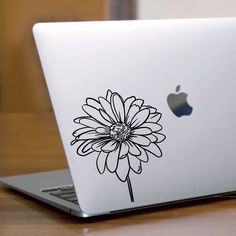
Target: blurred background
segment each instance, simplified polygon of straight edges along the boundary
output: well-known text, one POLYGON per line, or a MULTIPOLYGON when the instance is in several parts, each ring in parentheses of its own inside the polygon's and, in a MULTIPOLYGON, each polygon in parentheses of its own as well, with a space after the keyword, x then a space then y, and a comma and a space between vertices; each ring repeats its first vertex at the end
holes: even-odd
POLYGON ((0 176, 9 175, 53 169, 66 168, 66 163, 64 153, 57 128, 43 75, 32 34, 32 27, 35 22, 60 21, 116 20, 133 19, 149 19, 199 17, 215 17, 236 16, 236 0, 0 0, 0 176))
POLYGON ((134 18, 132 10, 136 8, 132 6, 134 1, 127 0, 123 1, 91 0, 0 0, 0 89, 0 112, 14 113, 23 112, 27 113, 38 112, 47 112, 52 110, 51 106, 35 46, 32 34, 32 25, 37 22, 54 21, 78 21, 99 20, 122 19, 127 19, 134 18))
POLYGON ((13 113, 21 113, 48 112, 52 110, 35 46, 32 35, 32 27, 35 22, 55 21, 73 21, 102 20, 141 19, 199 17, 232 16, 236 16, 236 0, 0 0, 0 27, 1 31, 0 36, 0 112, 13 113))
POLYGON ((67 164, 64 157, 64 153, 53 113, 44 78, 32 34, 32 26, 37 22, 79 21, 102 20, 131 19, 135 19, 135 1, 131 0, 0 0, 0 176, 4 176, 55 169, 66 168, 67 164))

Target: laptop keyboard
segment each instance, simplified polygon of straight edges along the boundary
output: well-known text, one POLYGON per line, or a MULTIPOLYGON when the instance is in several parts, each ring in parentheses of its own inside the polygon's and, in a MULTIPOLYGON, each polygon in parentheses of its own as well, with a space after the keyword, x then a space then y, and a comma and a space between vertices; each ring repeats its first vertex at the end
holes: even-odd
POLYGON ((73 203, 78 205, 78 201, 76 195, 75 190, 73 185, 71 185, 67 186, 55 187, 41 190, 42 192, 47 193, 55 197, 57 197, 73 203))

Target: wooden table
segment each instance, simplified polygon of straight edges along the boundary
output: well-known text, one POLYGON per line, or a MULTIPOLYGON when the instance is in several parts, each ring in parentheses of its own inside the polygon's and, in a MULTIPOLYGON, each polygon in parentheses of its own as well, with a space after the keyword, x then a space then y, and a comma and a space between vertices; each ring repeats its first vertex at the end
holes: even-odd
MULTIPOLYGON (((109 235, 159 235, 163 236, 170 235, 192 236, 197 235, 211 235, 218 236, 236 235, 236 199, 230 198, 215 199, 187 204, 180 204, 173 206, 156 208, 150 211, 146 211, 112 217, 108 217, 90 221, 82 221, 58 210, 36 201, 17 192, 4 187, 0 185, 0 236, 11 235, 77 235, 100 235, 104 236, 109 235)), ((62 168, 66 167, 64 156, 53 114, 0 114, 0 175, 3 176, 62 168)))

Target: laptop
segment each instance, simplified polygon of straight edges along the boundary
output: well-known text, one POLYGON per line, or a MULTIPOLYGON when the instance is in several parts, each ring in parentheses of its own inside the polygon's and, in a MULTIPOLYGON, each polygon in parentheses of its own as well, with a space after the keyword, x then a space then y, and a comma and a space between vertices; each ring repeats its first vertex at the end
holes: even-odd
POLYGON ((183 19, 91 22, 39 23, 32 28, 56 118, 68 163, 69 169, 1 178, 2 183, 40 200, 79 217, 88 217, 111 214, 218 195, 236 191, 236 164, 235 151, 236 129, 235 123, 236 117, 236 18, 214 18, 210 19, 183 19))

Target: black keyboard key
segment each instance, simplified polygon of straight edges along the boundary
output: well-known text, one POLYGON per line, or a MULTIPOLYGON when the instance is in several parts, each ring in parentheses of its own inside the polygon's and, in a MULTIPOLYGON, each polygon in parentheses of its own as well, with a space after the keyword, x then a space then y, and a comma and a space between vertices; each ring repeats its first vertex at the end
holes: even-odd
POLYGON ((49 192, 49 194, 55 196, 59 196, 67 194, 75 194, 75 191, 73 190, 56 190, 58 191, 49 192))
POLYGON ((70 185, 71 186, 66 186, 56 187, 48 189, 44 189, 41 191, 49 194, 55 197, 57 197, 64 200, 69 201, 73 203, 78 205, 78 203, 75 191, 74 186, 70 185))
POLYGON ((65 194, 57 195, 57 197, 64 199, 65 199, 76 196, 75 193, 71 193, 69 194, 65 194))
POLYGON ((51 189, 46 189, 40 190, 43 192, 53 192, 58 190, 58 188, 49 188, 51 189))
POLYGON ((63 187, 58 187, 59 190, 74 190, 74 186, 61 186, 63 187))
POLYGON ((65 200, 73 202, 77 200, 77 197, 76 196, 72 196, 74 197, 66 198, 65 200))

